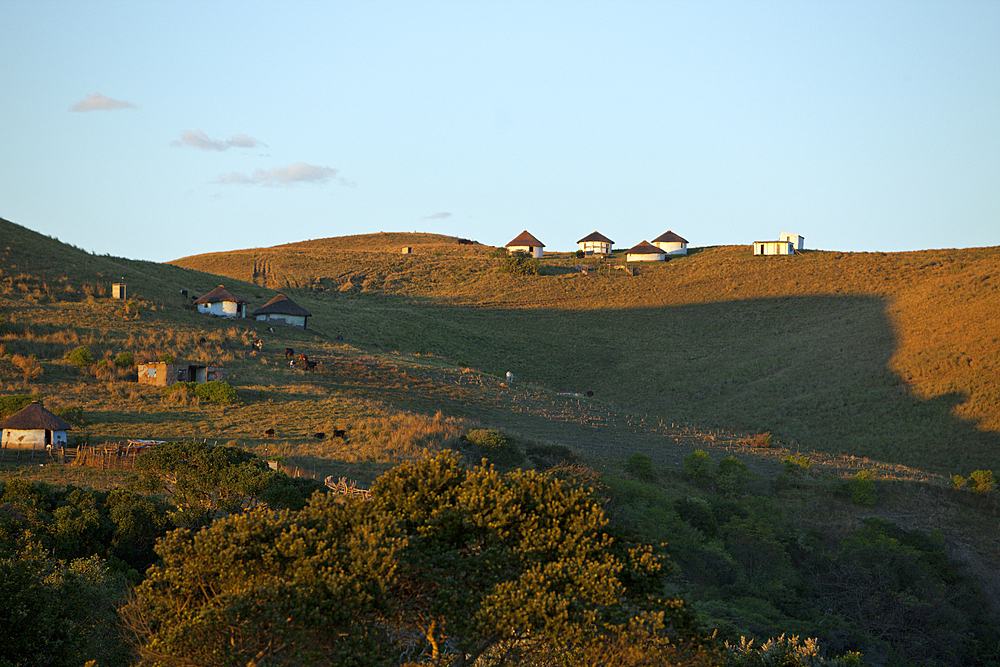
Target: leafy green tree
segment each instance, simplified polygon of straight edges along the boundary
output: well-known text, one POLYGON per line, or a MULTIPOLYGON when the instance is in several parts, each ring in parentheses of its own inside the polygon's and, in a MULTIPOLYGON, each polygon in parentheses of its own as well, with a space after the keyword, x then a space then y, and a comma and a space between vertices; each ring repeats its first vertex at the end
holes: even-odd
POLYGON ((81 368, 85 368, 93 363, 93 356, 88 346, 78 346, 66 354, 65 358, 75 365, 81 368))
POLYGON ((0 598, 2 605, 0 628, 0 664, 29 667, 40 665, 81 665, 92 658, 104 666, 125 665, 128 652, 124 639, 117 630, 116 607, 125 590, 124 580, 110 571, 99 557, 63 561, 52 558, 39 543, 30 543, 9 557, 0 558, 0 598))
POLYGON ((143 665, 226 665, 265 661, 283 664, 398 665, 401 659, 432 665, 510 664, 511 659, 543 659, 552 664, 589 664, 598 656, 637 655, 621 643, 641 641, 646 663, 631 658, 618 664, 661 664, 664 655, 681 651, 667 640, 698 636, 695 615, 680 601, 659 599, 668 563, 650 548, 610 534, 601 506, 583 486, 532 471, 501 474, 492 468, 464 469, 454 453, 446 452, 432 459, 398 466, 374 483, 371 502, 317 493, 302 511, 258 511, 224 517, 199 531, 175 530, 156 546, 162 559, 123 610, 123 616, 138 638, 143 665))
POLYGON ((204 442, 191 440, 160 444, 150 448, 135 460, 138 477, 134 482, 135 489, 150 493, 166 493, 176 508, 174 519, 180 526, 198 526, 222 515, 256 507, 259 503, 259 497, 279 473, 270 470, 263 460, 251 453, 238 448, 210 445, 204 442))
POLYGON ((540 270, 540 264, 537 260, 532 258, 524 252, 519 251, 510 254, 500 260, 500 271, 518 276, 538 275, 540 270))

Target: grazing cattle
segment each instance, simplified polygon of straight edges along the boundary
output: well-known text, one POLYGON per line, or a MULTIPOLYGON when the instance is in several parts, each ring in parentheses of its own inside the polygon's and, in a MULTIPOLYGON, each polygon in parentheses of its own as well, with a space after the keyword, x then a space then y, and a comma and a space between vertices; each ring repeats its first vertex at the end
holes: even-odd
POLYGON ((305 370, 311 371, 315 369, 319 362, 306 360, 305 370))
POLYGON ((258 351, 262 351, 263 344, 261 340, 257 339, 253 341, 252 346, 258 351))
POLYGON ((273 428, 269 428, 264 431, 265 436, 270 438, 274 436, 275 435, 275 431, 273 428))
POLYGON ((324 432, 318 432, 313 434, 313 437, 319 440, 321 440, 325 439, 326 435, 324 432))
POLYGON ((332 433, 332 437, 336 438, 345 439, 346 437, 346 429, 335 429, 332 433))
POLYGON ((285 359, 293 359, 295 354, 294 349, 289 347, 286 347, 284 351, 285 359))
POLYGON ((298 361, 303 364, 306 364, 308 361, 308 357, 305 353, 300 353, 298 356, 298 361))

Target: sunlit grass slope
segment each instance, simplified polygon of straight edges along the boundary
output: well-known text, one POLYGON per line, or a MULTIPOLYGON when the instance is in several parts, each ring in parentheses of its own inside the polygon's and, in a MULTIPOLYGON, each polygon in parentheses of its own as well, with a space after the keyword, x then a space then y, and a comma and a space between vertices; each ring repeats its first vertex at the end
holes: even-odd
POLYGON ((588 392, 625 409, 710 427, 771 431, 778 439, 825 451, 870 456, 946 472, 1000 466, 1000 333, 992 324, 1000 315, 1000 248, 890 253, 850 253, 811 251, 792 257, 753 257, 748 246, 706 247, 659 265, 640 265, 635 277, 618 270, 574 272, 578 260, 566 254, 545 257, 540 276, 518 277, 499 273, 489 248, 457 244, 457 239, 427 234, 376 234, 310 241, 269 248, 187 257, 173 263, 311 297, 327 306, 332 326, 359 342, 405 352, 430 353, 450 361, 496 373, 507 371, 560 391, 588 392), (412 254, 400 254, 402 246, 413 246, 412 254))

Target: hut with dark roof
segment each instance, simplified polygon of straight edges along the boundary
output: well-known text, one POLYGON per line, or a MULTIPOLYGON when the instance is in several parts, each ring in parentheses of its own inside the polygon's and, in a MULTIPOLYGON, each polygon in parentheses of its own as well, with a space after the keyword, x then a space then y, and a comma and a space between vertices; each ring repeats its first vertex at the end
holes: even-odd
POLYGON ((662 249, 643 240, 642 242, 626 251, 626 261, 630 262, 645 261, 665 261, 665 253, 662 249))
POLYGON ((653 240, 652 244, 663 250, 667 254, 674 254, 687 255, 687 249, 688 241, 670 230, 653 240))
POLYGON ((308 310, 299 305, 283 294, 279 294, 263 306, 253 311, 252 315, 257 321, 278 322, 292 326, 307 328, 307 321, 311 314, 308 310))
POLYGON ((66 431, 72 429, 71 425, 45 408, 38 402, 33 402, 20 411, 0 421, 0 440, 4 449, 32 450, 37 449, 44 450, 50 447, 63 448, 67 441, 66 431))
POLYGON ((611 252, 611 248, 614 242, 600 233, 596 231, 591 234, 583 238, 578 241, 578 249, 586 254, 609 255, 611 252))
POLYGON ((519 252, 524 252, 535 258, 541 258, 543 255, 544 244, 539 241, 526 230, 509 242, 505 247, 510 253, 519 252))
POLYGON ((246 301, 237 297, 228 291, 221 284, 210 292, 194 301, 200 313, 220 316, 244 318, 246 301))

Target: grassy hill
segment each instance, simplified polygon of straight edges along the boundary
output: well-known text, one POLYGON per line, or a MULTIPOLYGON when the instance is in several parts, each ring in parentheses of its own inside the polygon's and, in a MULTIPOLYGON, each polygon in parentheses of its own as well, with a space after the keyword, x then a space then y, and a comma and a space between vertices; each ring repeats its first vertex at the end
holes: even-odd
POLYGON ((518 377, 558 391, 594 392, 599 399, 627 411, 703 427, 768 432, 785 443, 822 452, 870 457, 943 473, 1000 468, 1000 337, 989 324, 1000 314, 1000 248, 889 253, 806 252, 793 257, 753 257, 748 246, 700 248, 660 265, 642 265, 634 277, 620 271, 575 272, 576 259, 566 254, 545 257, 540 276, 518 277, 498 273, 490 248, 457 244, 457 239, 427 234, 377 234, 317 240, 274 247, 185 257, 173 264, 290 292, 296 298, 310 297, 326 308, 315 326, 347 331, 353 340, 385 349, 424 354, 499 374, 511 369, 518 377), (399 254, 403 245, 414 247, 412 255, 399 254))
MULTIPOLYGON (((990 326, 998 306, 996 249, 879 254, 808 252, 796 257, 754 258, 745 247, 705 248, 631 274, 595 264, 584 276, 571 255, 546 256, 538 276, 518 277, 498 272, 494 249, 431 234, 377 234, 191 257, 166 265, 93 255, 0 219, 0 398, 29 393, 51 409, 79 408, 72 441, 95 444, 132 438, 203 439, 282 459, 287 469, 346 478, 365 486, 390 466, 448 446, 474 461, 494 455, 467 439, 475 429, 498 429, 525 455, 516 465, 545 468, 560 462, 580 463, 600 480, 612 520, 667 548, 679 569, 671 582, 724 637, 818 636, 831 651, 861 650, 877 664, 968 664, 985 659, 987 648, 963 638, 969 627, 994 628, 997 611, 977 595, 1000 600, 1000 547, 993 536, 1000 512, 996 494, 953 490, 946 474, 998 469, 997 337, 990 326), (222 406, 178 390, 137 384, 133 363, 163 357, 225 366, 240 401, 222 406), (281 290, 313 313, 308 331, 200 315, 190 302, 221 283, 256 309, 281 290), (322 362, 312 373, 288 366, 286 346, 322 362), (25 380, 14 357, 35 355, 43 374, 25 380), (760 447, 745 436, 770 430, 778 446, 760 447), (125 277, 129 300, 110 299, 110 284, 125 277), (84 345, 94 359, 80 368, 67 356, 84 345)), ((125 483, 127 472, 48 465, 2 453, 0 476, 106 488, 125 483)))

